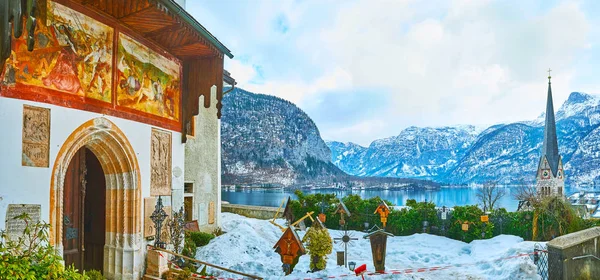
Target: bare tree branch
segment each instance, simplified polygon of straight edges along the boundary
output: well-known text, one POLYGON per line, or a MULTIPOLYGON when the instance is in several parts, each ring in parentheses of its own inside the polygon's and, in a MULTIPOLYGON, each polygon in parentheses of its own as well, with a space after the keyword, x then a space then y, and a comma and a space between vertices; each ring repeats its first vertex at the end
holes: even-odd
POLYGON ((499 200, 506 195, 506 189, 498 186, 496 182, 491 182, 486 182, 486 183, 477 189, 476 196, 483 206, 485 211, 492 211, 496 205, 499 200))

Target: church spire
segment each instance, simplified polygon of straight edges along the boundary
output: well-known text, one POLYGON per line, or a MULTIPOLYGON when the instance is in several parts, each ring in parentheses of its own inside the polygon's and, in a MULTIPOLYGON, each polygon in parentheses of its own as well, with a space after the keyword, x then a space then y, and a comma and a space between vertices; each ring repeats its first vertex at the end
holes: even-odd
POLYGON ((546 113, 543 145, 542 156, 545 156, 548 161, 553 176, 556 176, 558 168, 560 155, 559 155, 557 139, 555 119, 552 96, 551 85, 551 78, 550 74, 551 70, 549 68, 547 102, 546 109, 546 113))

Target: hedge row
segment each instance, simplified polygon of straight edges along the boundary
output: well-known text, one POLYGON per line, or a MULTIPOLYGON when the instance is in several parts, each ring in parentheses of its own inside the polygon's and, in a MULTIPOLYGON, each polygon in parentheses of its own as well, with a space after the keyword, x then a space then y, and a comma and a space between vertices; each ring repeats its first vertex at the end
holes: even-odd
MULTIPOLYGON (((453 207, 453 211, 443 220, 440 212, 436 210, 436 205, 430 202, 417 202, 413 200, 408 200, 406 205, 411 207, 398 210, 394 210, 388 215, 386 231, 398 236, 404 236, 419 233, 427 233, 444 236, 454 239, 469 242, 475 239, 488 238, 502 234, 519 236, 526 240, 532 240, 533 211, 514 212, 508 212, 504 208, 496 209, 488 216, 489 222, 481 222, 481 216, 485 214, 477 205, 459 206, 453 207), (462 231, 462 225, 465 221, 469 225, 467 231, 462 231), (424 226, 424 221, 428 222, 424 226)), ((339 214, 334 214, 339 200, 334 194, 315 194, 307 195, 299 191, 295 192, 298 199, 290 201, 295 220, 310 212, 314 212, 313 218, 323 211, 326 215, 325 227, 332 229, 341 229, 339 222, 340 218, 339 214)), ((365 222, 369 228, 375 225, 382 227, 379 216, 373 213, 381 201, 379 197, 363 199, 358 195, 349 195, 342 198, 342 200, 352 215, 345 218, 348 230, 365 231, 365 222)), ((538 232, 541 232, 536 240, 548 240, 560 235, 553 230, 558 222, 550 215, 540 215, 538 222, 538 232)), ((600 224, 600 220, 584 220, 573 214, 569 221, 568 230, 561 232, 563 234, 591 227, 600 224)), ((309 227, 311 223, 308 218, 305 222, 309 227)), ((386 200, 387 205, 392 206, 390 202, 386 200)))

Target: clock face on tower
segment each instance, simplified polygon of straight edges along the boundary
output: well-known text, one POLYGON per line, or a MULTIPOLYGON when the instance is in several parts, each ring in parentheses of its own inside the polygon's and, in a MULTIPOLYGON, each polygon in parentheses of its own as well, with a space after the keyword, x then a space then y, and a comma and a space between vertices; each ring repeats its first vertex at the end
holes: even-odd
POLYGON ((542 178, 546 179, 549 178, 549 174, 548 170, 543 170, 542 173, 542 178))

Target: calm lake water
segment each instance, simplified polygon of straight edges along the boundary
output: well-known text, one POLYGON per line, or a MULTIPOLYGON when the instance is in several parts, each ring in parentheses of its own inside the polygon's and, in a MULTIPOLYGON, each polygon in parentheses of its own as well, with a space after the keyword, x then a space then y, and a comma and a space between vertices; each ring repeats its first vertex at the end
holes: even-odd
MULTIPOLYGON (((305 190, 304 193, 334 193, 339 197, 343 197, 349 194, 357 194, 364 198, 369 198, 378 196, 397 205, 405 205, 408 199, 414 199, 418 202, 426 201, 433 202, 437 205, 450 207, 476 204, 479 202, 476 196, 476 188, 466 187, 458 187, 446 188, 445 187, 438 190, 365 190, 343 191, 331 189, 305 190)), ((240 204, 277 207, 281 204, 282 200, 290 196, 295 199, 294 191, 282 190, 251 190, 247 189, 234 191, 222 190, 222 200, 234 204, 240 204)), ((499 207, 503 207, 510 211, 516 211, 519 202, 512 197, 517 191, 518 187, 506 186, 507 194, 498 202, 499 207)), ((566 194, 571 194, 572 192, 569 187, 565 187, 566 194)))

